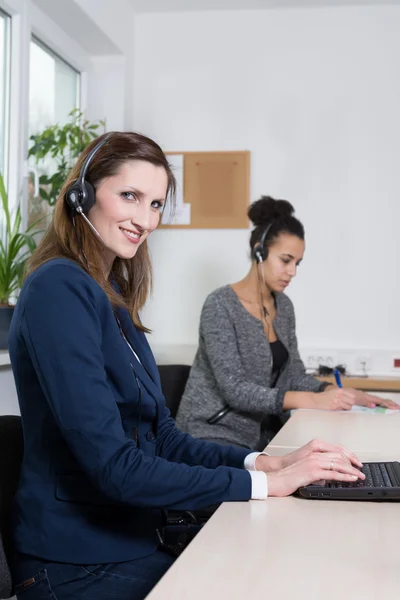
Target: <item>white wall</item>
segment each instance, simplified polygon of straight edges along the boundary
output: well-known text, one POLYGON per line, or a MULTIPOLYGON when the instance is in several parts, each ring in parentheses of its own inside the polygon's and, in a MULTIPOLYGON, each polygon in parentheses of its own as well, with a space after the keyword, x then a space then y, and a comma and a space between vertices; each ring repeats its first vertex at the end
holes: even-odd
MULTIPOLYGON (((298 332, 301 348, 396 350, 400 348, 400 320, 398 316, 400 280, 397 262, 400 252, 400 142, 400 78, 400 6, 189 13, 143 15, 136 18, 134 37, 134 128, 155 137, 166 150, 251 150, 251 198, 256 199, 261 193, 290 199, 306 227, 307 253, 297 279, 288 291, 297 309, 298 332)), ((145 323, 154 329, 152 344, 196 344, 199 312, 209 290, 244 276, 249 265, 247 257, 248 231, 156 231, 151 241, 155 270, 155 295, 144 314, 145 323)))
POLYGON ((91 120, 97 119, 106 120, 106 127, 108 131, 119 130, 124 130, 126 127, 126 100, 125 96, 126 82, 126 60, 124 56, 106 56, 102 57, 93 57, 91 61, 91 70, 88 79, 88 96, 87 113, 91 120))
POLYGON ((13 374, 10 366, 0 366, 0 415, 19 415, 20 413, 13 374))
POLYGON ((64 0, 64 2, 71 3, 71 1, 78 5, 104 33, 123 54, 128 54, 132 47, 134 12, 129 0, 113 0, 112 2, 105 0, 64 0))
MULTIPOLYGON (((100 118, 106 117, 109 130, 117 129, 122 130, 129 130, 132 124, 133 102, 132 77, 134 53, 134 14, 131 4, 126 0, 101 1, 97 0, 74 0, 80 7, 120 50, 123 60, 119 62, 114 61, 112 57, 106 57, 102 60, 94 59, 94 76, 92 80, 91 90, 92 100, 88 108, 90 110, 99 108, 98 103, 103 96, 105 110, 100 118)), ((95 109, 94 114, 98 116, 95 109)))

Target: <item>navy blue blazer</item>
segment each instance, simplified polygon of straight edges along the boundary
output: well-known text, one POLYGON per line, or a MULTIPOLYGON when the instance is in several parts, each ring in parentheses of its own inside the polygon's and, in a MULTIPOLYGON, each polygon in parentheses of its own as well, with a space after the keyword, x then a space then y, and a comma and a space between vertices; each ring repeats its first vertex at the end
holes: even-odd
POLYGON ((248 450, 201 441, 179 431, 165 406, 156 365, 145 335, 135 328, 126 310, 118 309, 118 315, 124 332, 141 361, 136 360, 122 336, 108 298, 96 281, 75 263, 65 258, 50 261, 35 271, 25 282, 14 313, 9 336, 9 350, 20 404, 25 444, 21 476, 15 502, 14 537, 16 550, 52 561, 87 564, 126 561, 154 552, 158 544, 156 532, 164 508, 193 509, 226 501, 243 501, 251 498, 251 476, 242 466, 248 450))

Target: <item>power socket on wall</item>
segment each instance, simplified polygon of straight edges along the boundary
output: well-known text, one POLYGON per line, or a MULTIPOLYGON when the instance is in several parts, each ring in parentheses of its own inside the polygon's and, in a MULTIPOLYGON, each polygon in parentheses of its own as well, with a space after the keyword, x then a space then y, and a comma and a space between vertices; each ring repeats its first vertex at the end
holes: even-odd
MULTIPOLYGON (((353 375, 364 376, 370 375, 372 371, 372 357, 369 355, 363 355, 355 356, 350 361, 348 356, 346 360, 345 360, 336 353, 318 352, 307 354, 305 365, 307 369, 314 370, 318 369, 319 365, 327 366, 333 368, 339 364, 345 367, 347 374, 353 375)), ((400 366, 398 370, 400 371, 400 366)))
POLYGON ((377 350, 358 348, 352 350, 335 348, 335 349, 313 347, 309 347, 300 350, 301 357, 308 372, 315 372, 320 364, 333 368, 337 365, 344 365, 347 375, 362 377, 381 376, 379 377, 390 376, 400 377, 400 350, 377 350))
POLYGON ((321 353, 315 352, 317 353, 313 353, 307 354, 305 361, 305 365, 307 369, 312 369, 316 370, 320 365, 324 365, 332 368, 337 365, 337 355, 333 353, 321 353))

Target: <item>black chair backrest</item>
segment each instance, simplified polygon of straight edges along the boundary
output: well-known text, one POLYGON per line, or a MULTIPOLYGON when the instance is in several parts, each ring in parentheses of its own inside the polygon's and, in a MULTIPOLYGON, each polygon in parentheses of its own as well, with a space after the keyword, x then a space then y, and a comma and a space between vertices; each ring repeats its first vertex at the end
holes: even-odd
POLYGON ((175 418, 177 413, 182 396, 184 391, 191 367, 187 365, 160 365, 158 368, 160 374, 162 391, 165 397, 167 407, 169 408, 172 417, 175 418))
POLYGON ((11 589, 11 576, 8 564, 8 559, 11 549, 11 507, 18 483, 23 455, 23 439, 21 418, 17 416, 0 416, 0 599, 10 598, 12 594, 11 589))

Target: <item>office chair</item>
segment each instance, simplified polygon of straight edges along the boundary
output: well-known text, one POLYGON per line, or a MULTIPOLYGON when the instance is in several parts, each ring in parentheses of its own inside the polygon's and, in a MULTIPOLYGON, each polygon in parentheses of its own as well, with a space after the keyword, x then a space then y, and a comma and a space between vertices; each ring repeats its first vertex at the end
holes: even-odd
POLYGON ((166 405, 169 409, 173 418, 175 419, 183 393, 184 391, 191 367, 187 365, 162 365, 158 367, 160 375, 162 391, 165 397, 166 405))
POLYGON ((11 575, 9 567, 9 558, 11 550, 11 532, 10 528, 12 500, 15 494, 18 483, 23 454, 23 439, 21 418, 17 416, 0 416, 0 600, 7 599, 12 596, 12 586, 11 575))

